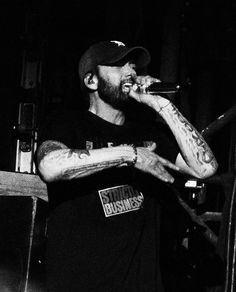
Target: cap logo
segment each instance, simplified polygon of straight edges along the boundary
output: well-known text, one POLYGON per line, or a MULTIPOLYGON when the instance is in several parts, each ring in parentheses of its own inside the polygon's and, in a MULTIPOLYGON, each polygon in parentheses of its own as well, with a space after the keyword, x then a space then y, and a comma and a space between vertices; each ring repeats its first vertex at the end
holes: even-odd
POLYGON ((114 43, 118 46, 124 46, 126 45, 122 42, 114 40, 110 41, 110 42, 114 43))

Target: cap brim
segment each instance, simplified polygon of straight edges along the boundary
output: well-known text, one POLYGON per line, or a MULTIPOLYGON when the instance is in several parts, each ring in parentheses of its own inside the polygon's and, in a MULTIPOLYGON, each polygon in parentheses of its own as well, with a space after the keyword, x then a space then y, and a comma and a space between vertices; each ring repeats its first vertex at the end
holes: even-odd
POLYGON ((103 65, 115 64, 116 63, 126 58, 128 59, 129 58, 133 61, 138 68, 142 68, 146 66, 150 63, 151 59, 150 52, 149 54, 148 50, 143 47, 139 46, 137 46, 128 49, 120 54, 115 56, 105 63, 103 65))

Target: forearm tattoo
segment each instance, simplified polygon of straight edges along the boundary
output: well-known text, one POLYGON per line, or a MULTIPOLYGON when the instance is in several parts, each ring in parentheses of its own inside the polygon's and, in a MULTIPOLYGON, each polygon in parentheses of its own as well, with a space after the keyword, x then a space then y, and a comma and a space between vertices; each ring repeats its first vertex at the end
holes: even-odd
POLYGON ((46 160, 50 165, 54 165, 54 169, 60 170, 54 180, 63 179, 71 179, 89 175, 96 172, 109 168, 120 165, 124 163, 124 159, 122 158, 117 159, 117 158, 97 162, 96 158, 92 159, 88 159, 91 155, 90 151, 83 149, 82 150, 76 149, 71 149, 67 148, 64 144, 54 141, 46 141, 40 146, 37 155, 39 163, 43 158, 47 156, 46 160))
MULTIPOLYGON (((116 166, 120 165, 124 163, 124 159, 120 158, 122 159, 117 159, 101 162, 87 163, 76 166, 69 167, 62 171, 62 177, 65 179, 71 178, 75 178, 89 175, 102 170, 116 166)), ((90 156, 90 152, 87 150, 69 149, 65 154, 65 159, 73 159, 73 158, 79 162, 89 156, 90 156)))
POLYGON ((63 149, 68 149, 65 145, 59 142, 50 140, 46 140, 48 141, 43 142, 40 146, 37 151, 37 163, 39 164, 41 161, 45 156, 53 151, 63 149))
POLYGON ((74 167, 67 169, 63 172, 63 177, 64 179, 71 178, 76 178, 85 176, 90 175, 99 171, 112 167, 120 165, 125 161, 122 159, 118 159, 120 160, 106 161, 108 162, 95 163, 88 165, 84 166, 74 167))
POLYGON ((172 121, 173 125, 173 130, 175 134, 176 138, 179 143, 181 150, 183 156, 186 162, 189 162, 193 157, 195 162, 200 166, 204 165, 209 164, 215 169, 217 167, 217 163, 213 154, 211 150, 201 135, 187 120, 178 110, 173 104, 171 104, 165 108, 165 115, 169 116, 169 121, 172 121))

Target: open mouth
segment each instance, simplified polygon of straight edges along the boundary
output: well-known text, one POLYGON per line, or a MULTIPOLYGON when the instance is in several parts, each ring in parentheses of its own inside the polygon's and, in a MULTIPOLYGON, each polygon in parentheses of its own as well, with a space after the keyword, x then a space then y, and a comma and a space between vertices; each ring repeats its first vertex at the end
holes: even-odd
POLYGON ((122 92, 127 93, 129 93, 132 86, 133 86, 133 82, 124 82, 121 87, 122 88, 122 92))

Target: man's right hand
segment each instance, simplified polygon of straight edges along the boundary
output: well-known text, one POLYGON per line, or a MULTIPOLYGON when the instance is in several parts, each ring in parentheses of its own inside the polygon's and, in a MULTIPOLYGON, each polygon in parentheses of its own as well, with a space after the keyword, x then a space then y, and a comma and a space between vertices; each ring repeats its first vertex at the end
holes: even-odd
POLYGON ((159 179, 165 182, 173 183, 174 182, 174 178, 173 177, 166 169, 167 168, 174 169, 172 170, 178 171, 180 170, 176 165, 172 163, 168 160, 160 156, 153 152, 154 151, 156 147, 156 143, 154 143, 150 146, 146 147, 137 147, 137 161, 134 167, 144 172, 149 173, 159 179))

